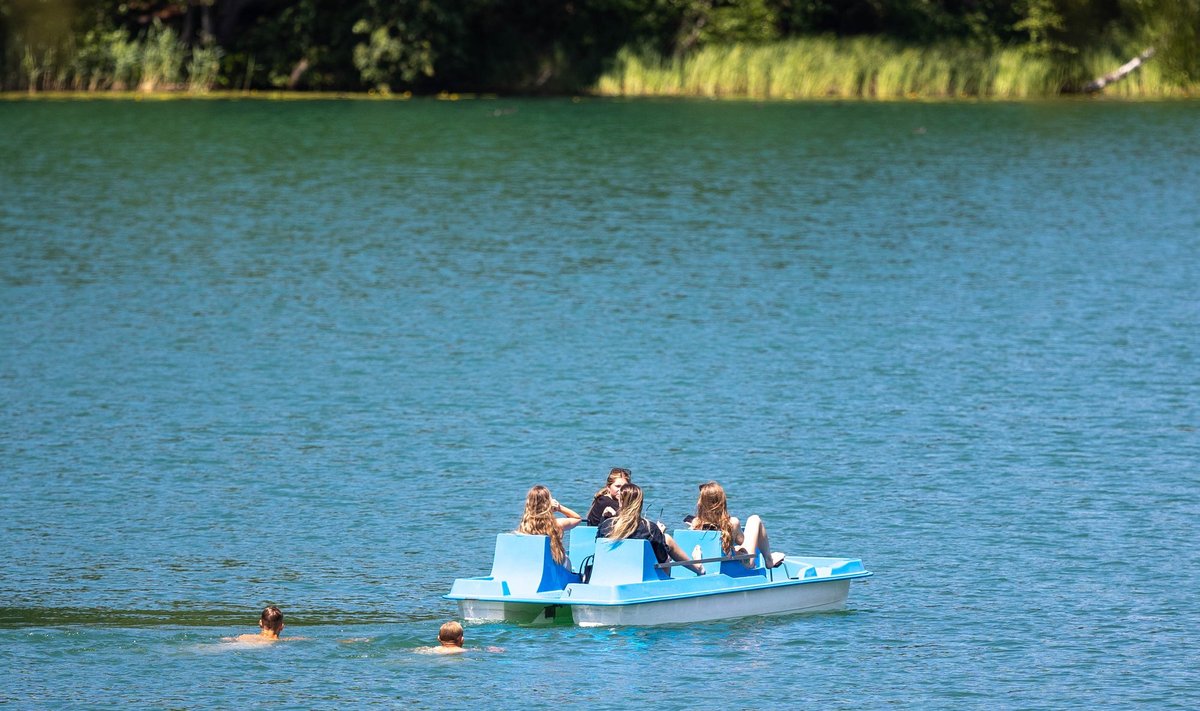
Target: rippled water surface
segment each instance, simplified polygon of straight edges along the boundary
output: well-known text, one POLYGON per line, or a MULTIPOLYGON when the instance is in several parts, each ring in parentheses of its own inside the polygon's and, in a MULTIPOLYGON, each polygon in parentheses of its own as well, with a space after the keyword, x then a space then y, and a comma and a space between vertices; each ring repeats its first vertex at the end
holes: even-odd
POLYGON ((863 104, 641 103, 495 100, 458 102, 5 102, 0 111, 0 702, 19 706, 277 706, 332 708, 364 704, 681 707, 685 705, 962 708, 1197 707, 1200 563, 1200 104, 863 104), (676 522, 693 506, 697 483, 716 477, 728 489, 734 514, 762 514, 777 544, 791 553, 861 557, 876 576, 854 584, 846 612, 677 627, 601 629, 470 626, 463 658, 418 655, 457 608, 441 598, 454 578, 486 573, 495 534, 515 527, 527 487, 540 482, 581 512, 612 465, 631 466, 652 514, 676 522), (264 603, 283 607, 294 642, 257 649, 221 643, 220 637, 250 631, 264 603))

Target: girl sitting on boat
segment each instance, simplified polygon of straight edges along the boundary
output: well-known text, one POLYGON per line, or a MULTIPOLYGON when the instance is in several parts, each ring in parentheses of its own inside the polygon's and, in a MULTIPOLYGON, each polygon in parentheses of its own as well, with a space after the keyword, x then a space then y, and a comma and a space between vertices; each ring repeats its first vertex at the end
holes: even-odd
POLYGON ((738 519, 728 513, 726 496, 722 487, 714 480, 701 485, 695 516, 690 522, 690 527, 695 530, 711 530, 720 531, 723 551, 728 555, 747 554, 751 557, 743 562, 749 567, 755 567, 758 552, 762 551, 766 566, 772 568, 777 567, 784 562, 785 554, 781 552, 771 552, 768 536, 761 518, 757 515, 751 515, 747 520, 744 533, 738 519))
POLYGON ((548 488, 541 485, 534 485, 527 494, 524 512, 516 533, 547 536, 550 540, 552 556, 556 562, 570 568, 563 543, 563 532, 573 528, 581 523, 581 517, 571 509, 562 505, 552 497, 548 488), (554 513, 560 513, 564 518, 555 518, 554 513))
POLYGON ((587 526, 599 526, 604 519, 614 516, 620 507, 619 500, 621 488, 631 481, 631 473, 629 469, 618 467, 613 467, 608 476, 606 486, 596 493, 591 506, 586 516, 587 526))
POLYGON ((704 575, 704 566, 690 562, 691 558, 681 549, 674 539, 658 525, 641 516, 643 497, 640 487, 629 482, 620 489, 620 508, 616 516, 603 520, 597 531, 598 537, 613 539, 640 539, 649 540, 659 563, 665 563, 669 558, 681 562, 698 575, 704 575))

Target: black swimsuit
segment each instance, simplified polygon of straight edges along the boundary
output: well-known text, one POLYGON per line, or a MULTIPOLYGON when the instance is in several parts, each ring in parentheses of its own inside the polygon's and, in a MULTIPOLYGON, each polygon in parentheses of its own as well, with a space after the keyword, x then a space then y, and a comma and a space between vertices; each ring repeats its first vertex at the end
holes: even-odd
POLYGON ((619 504, 616 499, 606 494, 595 498, 585 518, 587 525, 594 526, 599 526, 603 520, 616 514, 604 515, 605 508, 611 508, 615 513, 619 508, 619 504))
MULTIPOLYGON (((649 540, 651 544, 658 562, 663 564, 669 560, 669 554, 665 535, 658 525, 642 517, 636 530, 627 537, 631 539, 638 539, 649 540)), ((608 518, 602 522, 597 532, 598 537, 606 537, 612 530, 615 524, 615 518, 608 518)))

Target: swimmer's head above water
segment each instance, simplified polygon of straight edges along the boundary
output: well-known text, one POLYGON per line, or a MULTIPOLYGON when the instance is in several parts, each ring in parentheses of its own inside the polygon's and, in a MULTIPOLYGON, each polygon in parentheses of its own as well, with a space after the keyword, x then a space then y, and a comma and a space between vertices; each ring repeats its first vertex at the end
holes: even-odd
POLYGON ((277 638, 284 627, 283 618, 283 614, 277 606, 272 605, 267 607, 263 610, 258 624, 262 631, 262 634, 277 638))
POLYGON ((445 623, 440 627, 438 637, 439 642, 442 647, 453 647, 462 648, 464 639, 464 630, 461 624, 455 621, 450 621, 445 623))
MULTIPOLYGON (((262 611, 258 624, 260 632, 256 634, 244 634, 222 639, 225 641, 256 644, 277 642, 281 640, 280 634, 284 626, 283 614, 278 607, 272 605, 267 607, 262 611)), ((293 637, 292 640, 305 639, 293 637)))

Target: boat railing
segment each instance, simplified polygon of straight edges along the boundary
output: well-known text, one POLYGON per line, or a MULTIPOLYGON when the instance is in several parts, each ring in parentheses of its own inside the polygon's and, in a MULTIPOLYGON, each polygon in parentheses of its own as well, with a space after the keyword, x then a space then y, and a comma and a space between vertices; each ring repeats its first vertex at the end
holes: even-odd
MULTIPOLYGON (((665 563, 660 563, 655 566, 660 569, 664 569, 698 563, 746 561, 755 559, 759 556, 744 553, 735 555, 694 559, 686 562, 676 561, 669 561, 665 563)), ((799 579, 798 575, 793 575, 786 562, 781 564, 782 572, 786 579, 799 579)), ((775 582, 775 568, 765 568, 765 573, 771 582, 775 582)), ((762 574, 757 571, 751 571, 747 571, 762 574)))
POLYGON ((749 554, 736 554, 738 555, 692 559, 688 561, 670 561, 663 563, 658 563, 655 567, 661 569, 666 569, 678 566, 683 566, 697 563, 701 564, 713 562, 746 561, 754 557, 749 554))

